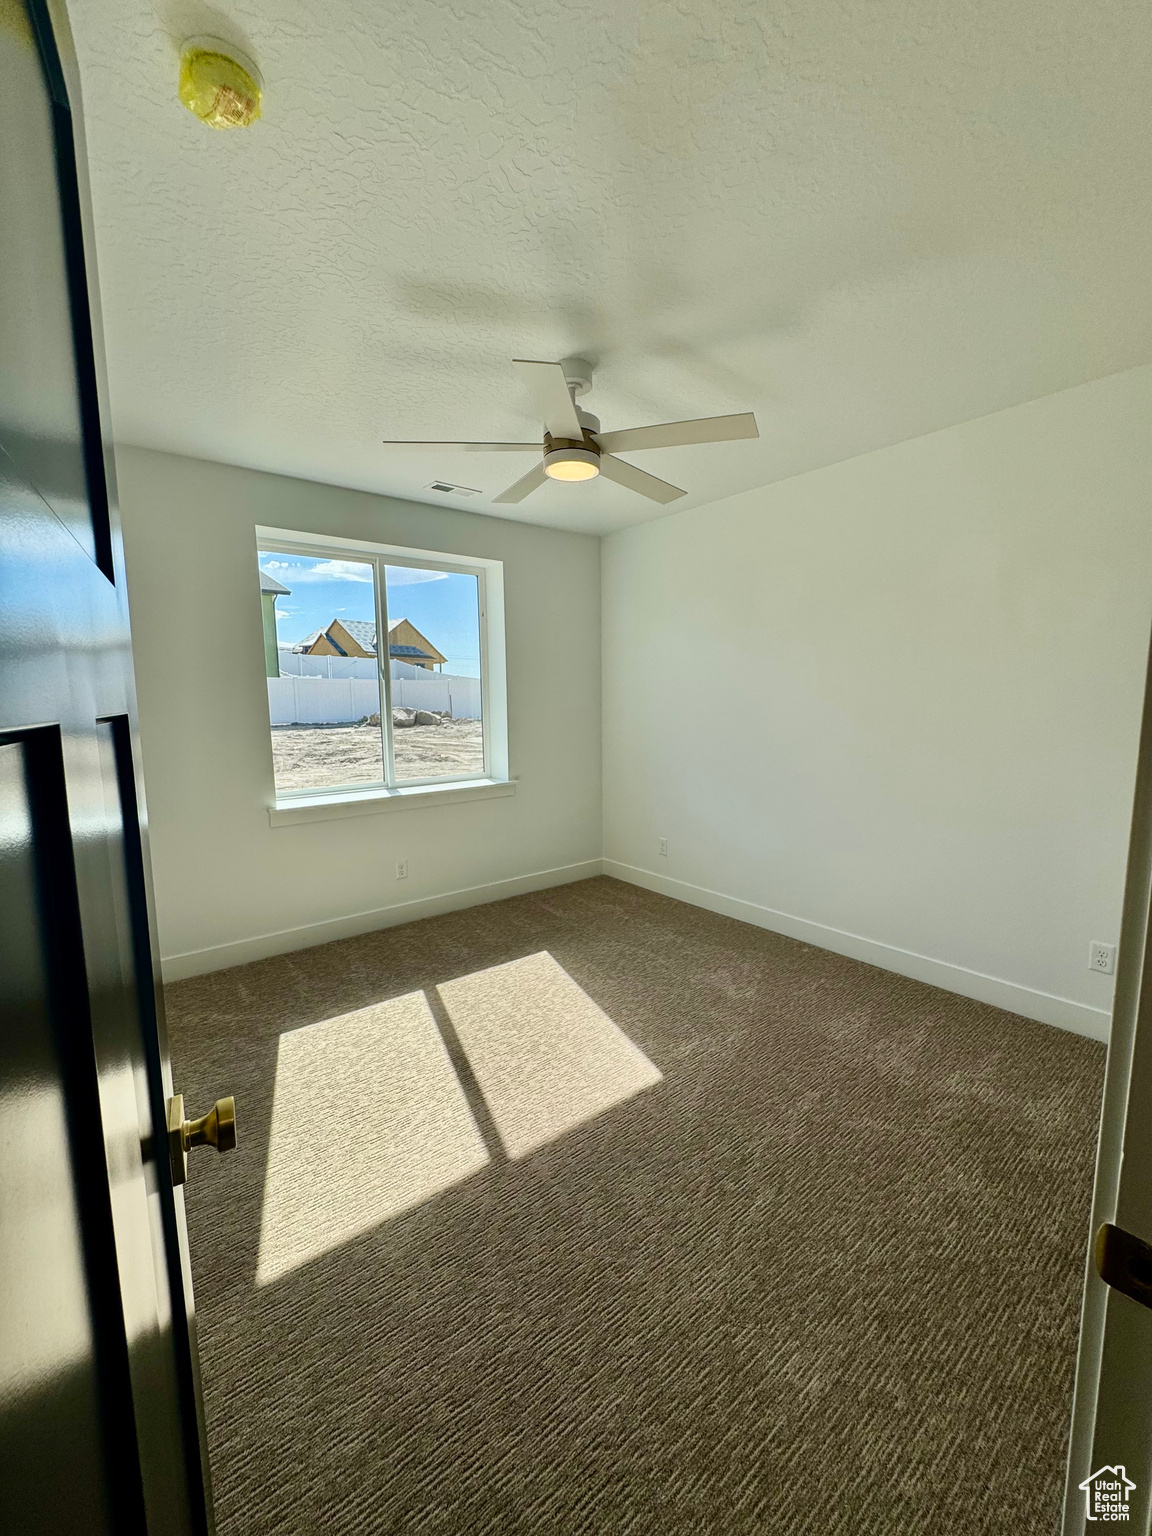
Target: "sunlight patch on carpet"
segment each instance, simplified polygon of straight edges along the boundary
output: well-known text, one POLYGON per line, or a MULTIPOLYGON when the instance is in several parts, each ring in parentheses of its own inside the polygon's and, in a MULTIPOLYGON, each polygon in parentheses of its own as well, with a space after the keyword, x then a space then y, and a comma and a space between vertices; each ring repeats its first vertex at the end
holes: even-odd
POLYGON ((663 1079, 660 1071, 546 950, 439 985, 438 990, 510 1158, 520 1158, 663 1079))
POLYGON ((279 1041, 256 1282, 265 1285, 428 1199, 486 1166, 488 1155, 423 992, 415 992, 282 1034, 279 1041))

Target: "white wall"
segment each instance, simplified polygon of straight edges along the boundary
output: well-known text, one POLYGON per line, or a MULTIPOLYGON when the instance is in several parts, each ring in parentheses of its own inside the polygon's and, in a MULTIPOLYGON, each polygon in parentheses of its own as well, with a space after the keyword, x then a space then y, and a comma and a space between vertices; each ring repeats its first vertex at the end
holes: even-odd
POLYGON ((606 538, 602 549, 606 871, 1030 1015, 1104 1036, 1112 982, 1087 970, 1088 941, 1117 939, 1143 677, 1152 609, 1152 369, 1141 368, 606 538), (652 680, 640 694, 632 682, 639 672, 652 680))
POLYGON ((159 929, 166 976, 187 975, 490 897, 598 872, 601 847, 599 603, 599 547, 595 538, 142 450, 121 448, 117 456, 159 929), (266 812, 274 793, 260 607, 256 594, 254 532, 257 523, 503 560, 505 567, 510 766, 519 788, 512 797, 272 828, 266 812), (173 690, 170 674, 193 645, 198 667, 173 690), (410 878, 398 885, 393 868, 400 857, 409 859, 410 878))

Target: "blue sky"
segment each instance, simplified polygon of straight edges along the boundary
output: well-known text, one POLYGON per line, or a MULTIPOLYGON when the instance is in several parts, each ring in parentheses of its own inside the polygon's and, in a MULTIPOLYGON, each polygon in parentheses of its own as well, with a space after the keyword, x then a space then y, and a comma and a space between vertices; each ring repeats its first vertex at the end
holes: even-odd
MULTIPOLYGON (((291 645, 337 618, 374 622, 375 612, 371 566, 351 559, 321 559, 260 551, 259 567, 291 590, 289 595, 276 598, 279 643, 291 645)), ((387 605, 390 621, 404 616, 449 659, 443 671, 479 676, 479 644, 477 578, 469 575, 393 566, 387 568, 387 605)))

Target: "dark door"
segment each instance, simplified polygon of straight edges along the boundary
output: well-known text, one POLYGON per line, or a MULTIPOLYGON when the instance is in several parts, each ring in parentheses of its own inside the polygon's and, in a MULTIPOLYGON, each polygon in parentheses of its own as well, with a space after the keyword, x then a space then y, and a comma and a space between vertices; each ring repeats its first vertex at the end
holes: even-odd
POLYGON ((182 1206, 167 1157, 166 1106, 171 1093, 154 972, 146 846, 134 754, 130 640, 102 391, 98 328, 87 225, 76 77, 66 21, 52 0, 4 0, 0 7, 0 1530, 27 1536, 142 1532, 202 1536, 212 1527, 205 1486, 182 1206))

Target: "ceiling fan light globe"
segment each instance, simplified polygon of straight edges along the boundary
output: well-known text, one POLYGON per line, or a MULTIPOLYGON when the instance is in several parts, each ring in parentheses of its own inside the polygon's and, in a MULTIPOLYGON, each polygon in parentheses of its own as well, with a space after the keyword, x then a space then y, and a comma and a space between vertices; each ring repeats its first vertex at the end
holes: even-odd
POLYGON ((544 472, 550 479, 568 482, 586 481, 599 475, 599 455, 593 451, 585 448, 557 448, 546 453, 543 462, 544 472))

